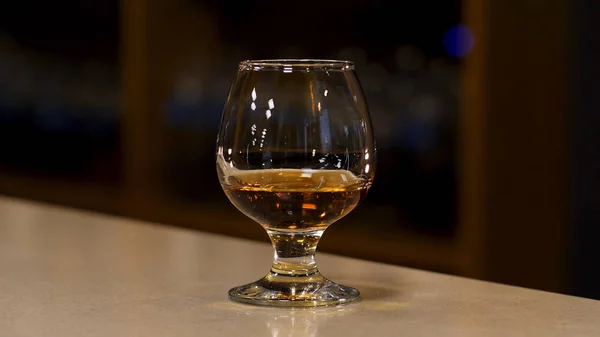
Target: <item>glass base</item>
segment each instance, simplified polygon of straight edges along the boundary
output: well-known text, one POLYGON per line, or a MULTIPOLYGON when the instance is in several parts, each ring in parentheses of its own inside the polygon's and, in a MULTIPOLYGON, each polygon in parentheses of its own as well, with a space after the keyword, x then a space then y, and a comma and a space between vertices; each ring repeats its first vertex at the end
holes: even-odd
POLYGON ((339 285, 325 278, 318 273, 310 276, 294 276, 280 275, 272 272, 265 277, 253 283, 233 288, 229 292, 229 298, 233 301, 248 304, 263 306, 288 307, 308 307, 333 306, 345 304, 358 300, 360 294, 358 290, 350 287, 339 285))

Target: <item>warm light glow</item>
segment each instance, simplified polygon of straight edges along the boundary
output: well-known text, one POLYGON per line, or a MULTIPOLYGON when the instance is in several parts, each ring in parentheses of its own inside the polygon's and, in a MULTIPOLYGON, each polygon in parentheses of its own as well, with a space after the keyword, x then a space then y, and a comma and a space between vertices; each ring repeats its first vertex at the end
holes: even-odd
POLYGON ((370 165, 368 164, 366 164, 365 169, 365 173, 368 173, 370 169, 370 165))
POLYGON ((304 203, 303 205, 302 203, 302 208, 305 209, 310 209, 314 210, 316 209, 316 205, 314 204, 304 203))

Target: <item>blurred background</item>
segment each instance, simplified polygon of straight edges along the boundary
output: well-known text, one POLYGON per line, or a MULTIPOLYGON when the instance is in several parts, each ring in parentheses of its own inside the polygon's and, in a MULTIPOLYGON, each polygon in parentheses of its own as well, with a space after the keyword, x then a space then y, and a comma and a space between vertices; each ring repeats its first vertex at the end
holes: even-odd
POLYGON ((264 230, 233 208, 222 192, 216 176, 214 155, 216 134, 227 92, 240 60, 266 58, 325 58, 354 60, 371 112, 379 150, 377 178, 364 204, 327 231, 318 250, 384 262, 600 299, 600 279, 597 263, 600 228, 600 121, 596 82, 600 72, 595 13, 600 13, 599 5, 591 1, 442 0, 355 0, 305 1, 300 4, 269 0, 226 1, 208 0, 39 1, 25 0, 0 5, 0 193, 256 240, 268 240, 264 230))

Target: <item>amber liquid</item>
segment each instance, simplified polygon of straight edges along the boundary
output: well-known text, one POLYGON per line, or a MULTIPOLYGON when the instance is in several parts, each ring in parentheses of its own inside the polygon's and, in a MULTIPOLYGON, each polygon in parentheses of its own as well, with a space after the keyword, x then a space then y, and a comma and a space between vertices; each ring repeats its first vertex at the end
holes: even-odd
POLYGON ((265 169, 244 171, 225 177, 222 182, 224 191, 233 204, 242 212, 268 229, 278 231, 306 231, 323 230, 328 226, 353 210, 364 197, 370 184, 366 179, 356 176, 348 171, 340 170, 265 169))

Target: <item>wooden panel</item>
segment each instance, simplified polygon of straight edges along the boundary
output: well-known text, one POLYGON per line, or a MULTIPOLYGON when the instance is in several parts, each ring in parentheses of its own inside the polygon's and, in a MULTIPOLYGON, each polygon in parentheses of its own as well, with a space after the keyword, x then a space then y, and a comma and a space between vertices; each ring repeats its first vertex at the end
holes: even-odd
POLYGON ((569 100, 569 20, 570 3, 566 0, 544 1, 490 0, 483 4, 478 0, 467 0, 466 5, 467 22, 472 23, 478 38, 475 52, 468 61, 465 83, 465 113, 463 117, 464 170, 463 175, 463 237, 473 250, 464 253, 476 254, 473 275, 496 281, 555 291, 565 291, 567 280, 568 229, 567 208, 567 116, 569 100))
POLYGON ((144 0, 127 0, 122 2, 122 53, 123 108, 122 115, 124 176, 126 195, 131 207, 135 204, 142 205, 147 197, 153 193, 155 189, 152 185, 156 175, 153 171, 156 167, 156 154, 160 152, 160 148, 154 148, 162 143, 156 122, 160 112, 153 106, 157 102, 150 99, 152 80, 151 66, 149 61, 150 45, 149 29, 150 1, 144 0))
POLYGON ((214 23, 210 16, 194 3, 186 0, 158 1, 146 0, 125 0, 123 4, 122 26, 123 30, 123 105, 125 181, 128 197, 134 207, 145 208, 149 199, 164 199, 163 175, 164 153, 168 148, 166 133, 166 108, 177 80, 183 76, 198 76, 210 67, 210 60, 215 50, 214 23))
POLYGON ((484 140, 486 132, 486 102, 485 95, 487 87, 485 65, 486 46, 483 42, 487 40, 485 9, 487 2, 478 0, 464 0, 465 23, 473 31, 475 42, 473 50, 466 58, 464 62, 463 79, 463 90, 459 118, 459 133, 458 131, 460 153, 459 198, 460 202, 459 225, 457 232, 457 241, 461 254, 461 263, 466 274, 472 277, 485 278, 481 254, 486 226, 485 204, 487 159, 486 144, 484 140))

